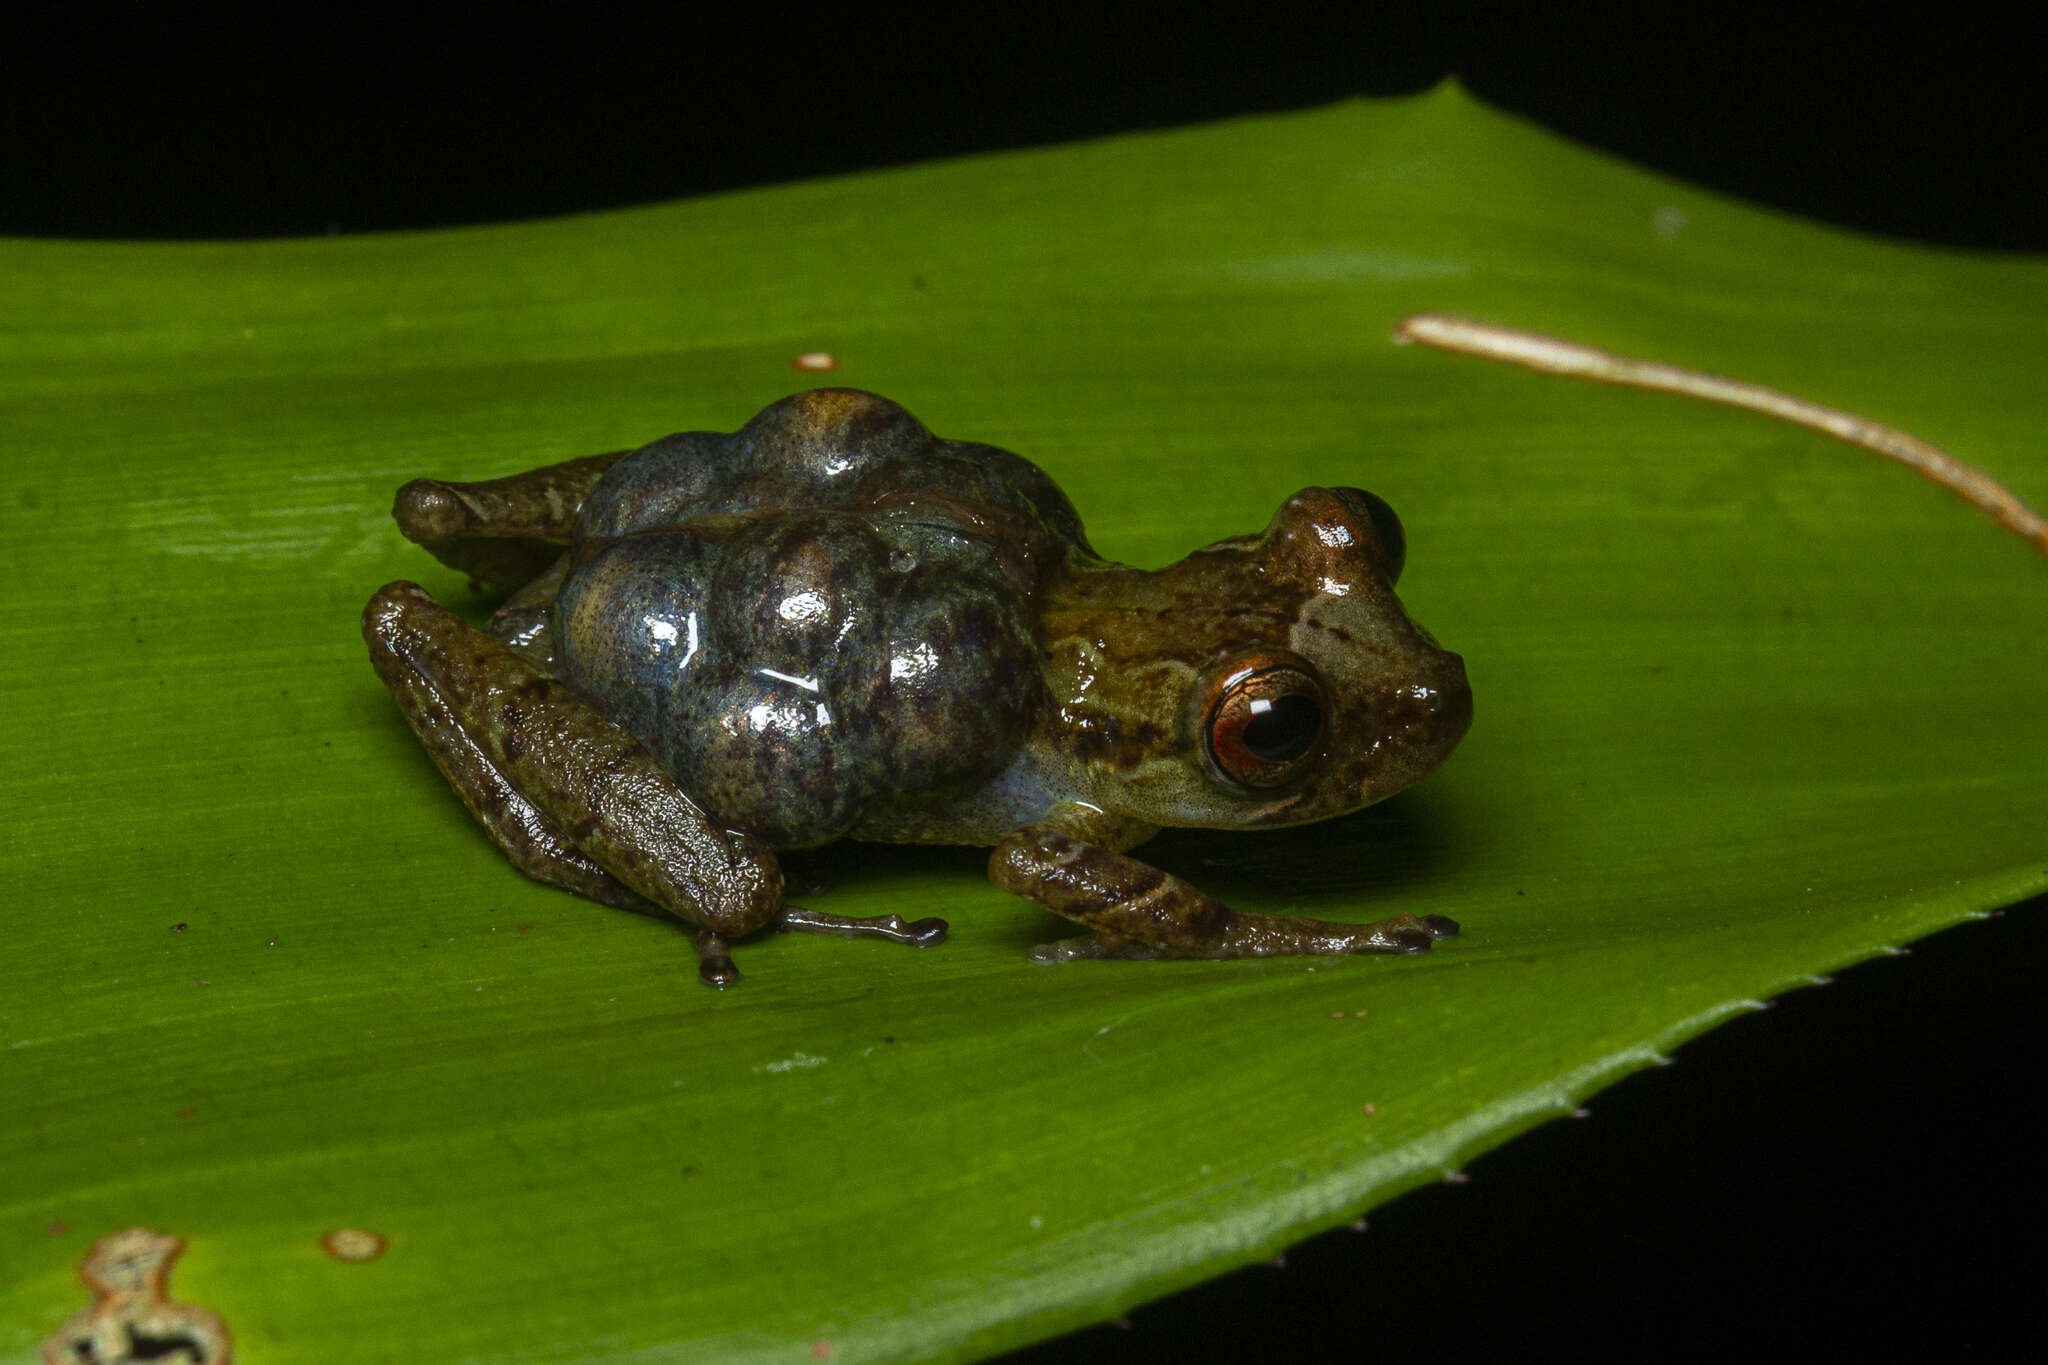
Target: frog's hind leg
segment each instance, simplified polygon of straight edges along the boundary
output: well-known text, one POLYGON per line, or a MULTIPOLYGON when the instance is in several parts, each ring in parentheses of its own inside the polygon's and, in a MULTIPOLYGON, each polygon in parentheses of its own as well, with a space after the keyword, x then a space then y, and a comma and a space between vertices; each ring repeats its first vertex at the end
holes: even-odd
POLYGON ((990 877, 995 884, 1092 929, 1093 936, 1045 944, 1031 952, 1033 962, 1052 963, 1084 958, 1222 958, 1367 953, 1409 954, 1427 950, 1436 940, 1457 935, 1458 924, 1442 916, 1399 915, 1370 924, 1337 923, 1292 916, 1242 913, 1230 909, 1187 882, 1119 852, 1041 825, 1013 833, 991 856, 990 877))
POLYGON ((362 624, 374 666, 433 760, 481 824, 523 873, 609 905, 671 914, 691 928, 705 981, 721 985, 737 978, 724 940, 772 925, 781 906, 781 874, 771 849, 755 838, 720 828, 676 786, 643 747, 575 693, 440 605, 415 584, 396 581, 370 599, 362 624))
POLYGON ((630 452, 621 451, 575 459, 499 479, 468 483, 415 479, 399 490, 392 513, 403 534, 448 565, 496 592, 510 592, 532 581, 560 558, 572 533, 579 507, 603 474, 630 452))

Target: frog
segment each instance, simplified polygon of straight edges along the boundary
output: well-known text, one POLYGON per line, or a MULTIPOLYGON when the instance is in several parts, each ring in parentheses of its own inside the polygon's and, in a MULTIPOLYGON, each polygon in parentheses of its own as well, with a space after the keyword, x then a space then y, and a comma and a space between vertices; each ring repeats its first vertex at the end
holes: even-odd
POLYGON ((836 840, 987 846, 989 880, 1087 931, 1031 950, 1033 962, 1422 953, 1460 928, 1447 916, 1405 913, 1364 924, 1238 911, 1130 853, 1163 828, 1265 830, 1335 818, 1406 789, 1445 760, 1469 728, 1473 703, 1463 661, 1409 617, 1393 591, 1406 561, 1406 534, 1391 505, 1356 487, 1307 487, 1285 500, 1262 532, 1216 541, 1161 569, 1139 569, 1098 556, 1071 501, 1038 465, 997 445, 937 438, 900 404, 858 389, 823 387, 775 401, 731 433, 687 430, 641 446, 472 483, 416 478, 399 490, 392 513, 402 534, 503 604, 479 627, 410 580, 386 584, 361 614, 372 665, 430 757, 493 841, 524 874, 610 906, 672 918, 689 932, 707 985, 738 982, 731 942, 775 930, 935 944, 950 931, 944 919, 837 915, 788 902, 783 862, 836 840))

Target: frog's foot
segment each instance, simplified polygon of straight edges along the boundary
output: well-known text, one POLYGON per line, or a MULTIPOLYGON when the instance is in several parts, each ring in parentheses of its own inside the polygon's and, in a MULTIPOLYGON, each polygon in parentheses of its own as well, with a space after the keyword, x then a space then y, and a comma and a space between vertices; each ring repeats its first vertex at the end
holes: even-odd
POLYGON ((720 988, 738 982, 743 977, 731 957, 726 939, 715 931, 690 926, 689 931, 699 958, 699 977, 704 984, 720 988))
POLYGON ((1402 914, 1362 925, 1278 915, 1232 914, 1236 922, 1220 940, 1217 956, 1252 957, 1283 955, 1337 955, 1361 953, 1413 954, 1427 951, 1436 940, 1456 936, 1460 928, 1455 921, 1443 916, 1402 914))
POLYGON ((1179 958, 1216 959, 1247 957, 1387 953, 1407 955, 1427 951, 1435 940, 1457 935, 1458 923, 1443 916, 1401 915, 1363 926, 1291 917, 1226 912, 1234 922, 1226 933, 1207 943, 1154 944, 1106 933, 1059 940, 1034 947, 1028 957, 1034 964, 1047 965, 1079 960, 1163 960, 1179 958))
POLYGON ((931 947, 943 941, 949 932, 949 923, 940 917, 908 921, 895 914, 871 917, 851 917, 816 911, 785 903, 769 927, 778 930, 829 934, 847 938, 866 937, 880 938, 917 947, 931 947))

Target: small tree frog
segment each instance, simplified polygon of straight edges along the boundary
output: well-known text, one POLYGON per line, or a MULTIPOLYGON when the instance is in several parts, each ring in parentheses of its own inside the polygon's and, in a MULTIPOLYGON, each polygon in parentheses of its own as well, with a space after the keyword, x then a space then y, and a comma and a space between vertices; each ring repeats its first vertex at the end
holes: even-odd
POLYGON ((519 870, 605 904, 672 914, 692 930, 706 982, 736 981, 727 940, 772 927, 937 942, 945 922, 837 916, 786 904, 777 853, 843 839, 992 845, 991 880, 1090 931, 1034 951, 1035 961, 1421 951, 1458 928, 1445 917, 1401 915, 1366 925, 1237 912, 1127 852, 1163 827, 1254 828, 1301 824, 1347 813, 1406 788, 1441 762, 1468 729, 1472 701, 1462 661, 1409 619, 1393 592, 1405 558, 1403 529, 1387 503, 1356 488, 1307 488, 1285 501, 1262 534, 1222 540, 1156 572, 1106 562, 1092 551, 1072 503, 1037 466, 1001 448, 935 438, 901 406, 863 391, 822 388, 777 401, 732 434, 692 432, 483 483, 414 480, 399 491, 394 514, 404 535, 508 599, 481 631, 407 581, 386 585, 361 620, 374 666, 436 764, 519 870))

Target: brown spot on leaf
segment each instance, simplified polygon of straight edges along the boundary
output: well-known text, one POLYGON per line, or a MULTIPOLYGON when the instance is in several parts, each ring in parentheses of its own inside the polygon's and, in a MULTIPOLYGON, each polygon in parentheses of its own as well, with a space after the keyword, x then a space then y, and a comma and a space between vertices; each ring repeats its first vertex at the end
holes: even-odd
POLYGON ((351 1262, 364 1262, 378 1259, 385 1251, 388 1243, 386 1238, 374 1232, 362 1229, 343 1227, 329 1232, 322 1237, 320 1245, 325 1252, 336 1259, 351 1262))
POLYGON ((143 1360, 176 1360, 189 1365, 230 1365, 233 1351, 229 1334, 218 1316, 202 1308, 168 1298, 168 1279, 172 1263, 184 1248, 182 1238, 136 1226, 97 1240, 80 1266, 78 1274, 95 1297, 94 1305, 75 1314, 40 1345, 44 1365, 120 1365, 143 1360))
POLYGON ((791 359, 791 367, 801 372, 824 372, 838 369, 838 360, 832 353, 821 351, 812 351, 799 354, 791 359))

